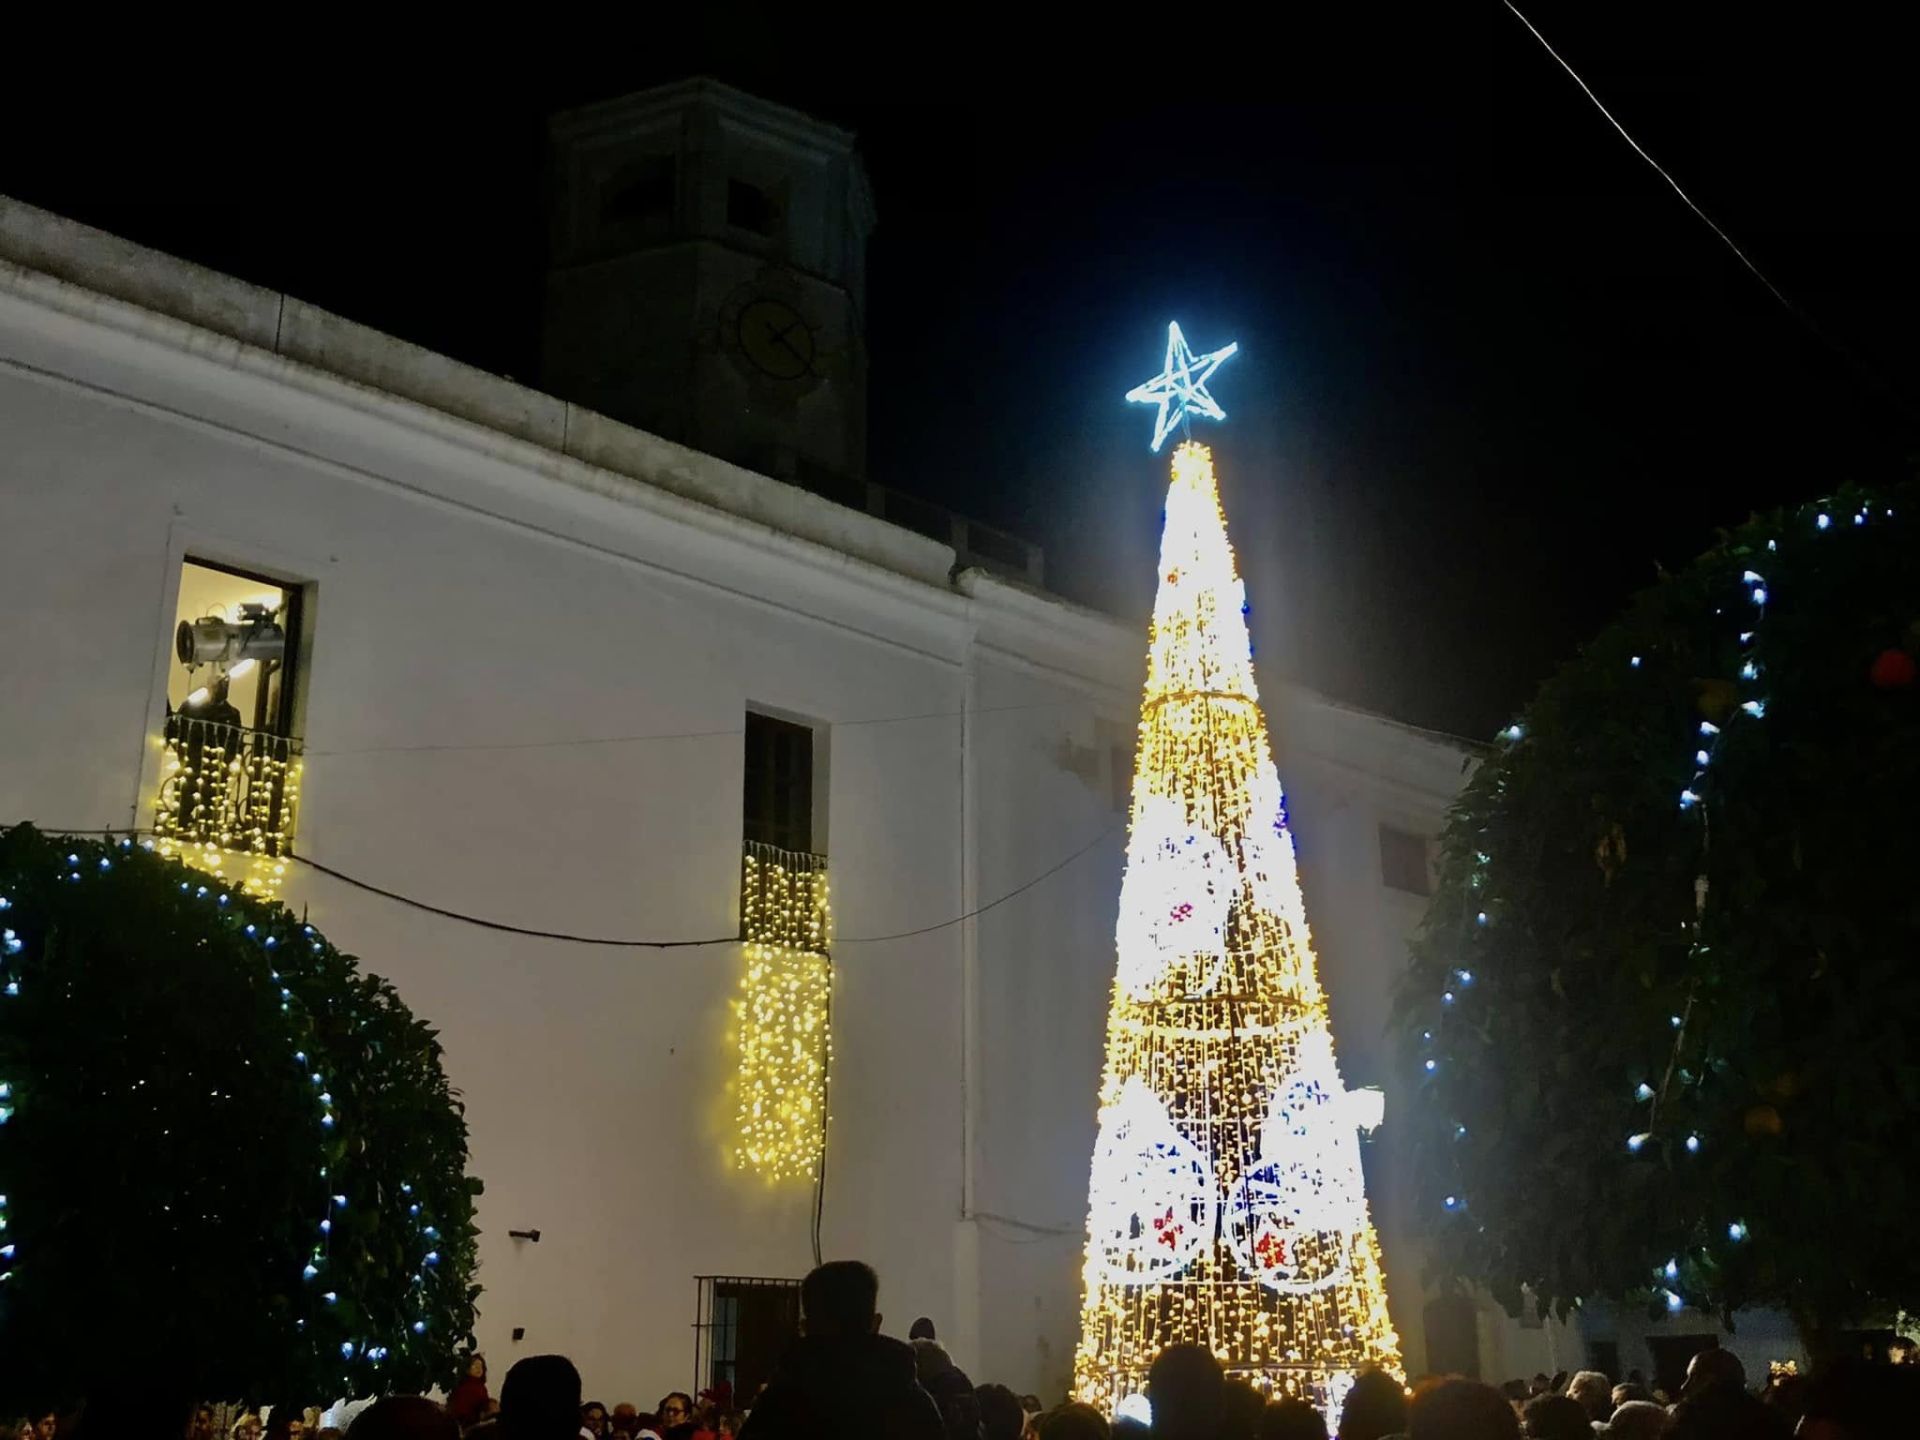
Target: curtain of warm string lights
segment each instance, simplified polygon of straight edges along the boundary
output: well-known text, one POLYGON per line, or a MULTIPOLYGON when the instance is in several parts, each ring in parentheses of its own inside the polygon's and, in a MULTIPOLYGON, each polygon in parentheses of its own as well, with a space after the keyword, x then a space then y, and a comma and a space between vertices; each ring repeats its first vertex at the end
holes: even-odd
POLYGON ((1255 685, 1244 602, 1207 449, 1188 441, 1174 455, 1139 737, 1096 1146, 1092 1163, 1077 1396, 1108 1410, 1143 1389, 1148 1365, 1167 1344, 1198 1342, 1256 1385, 1336 1410, 1356 1372, 1369 1364, 1400 1373, 1399 1345, 1388 1311, 1379 1247, 1366 1202, 1357 1134, 1366 1106, 1339 1079, 1278 777, 1255 685))

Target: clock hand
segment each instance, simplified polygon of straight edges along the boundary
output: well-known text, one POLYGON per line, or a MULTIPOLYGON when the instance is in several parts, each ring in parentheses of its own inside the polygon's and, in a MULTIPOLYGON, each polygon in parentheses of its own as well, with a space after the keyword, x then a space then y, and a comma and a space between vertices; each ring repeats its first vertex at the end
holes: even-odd
POLYGON ((780 345, 804 364, 810 364, 810 357, 804 354, 787 338, 796 328, 801 328, 804 322, 795 320, 778 329, 774 328, 770 321, 768 325, 768 334, 771 339, 780 345))

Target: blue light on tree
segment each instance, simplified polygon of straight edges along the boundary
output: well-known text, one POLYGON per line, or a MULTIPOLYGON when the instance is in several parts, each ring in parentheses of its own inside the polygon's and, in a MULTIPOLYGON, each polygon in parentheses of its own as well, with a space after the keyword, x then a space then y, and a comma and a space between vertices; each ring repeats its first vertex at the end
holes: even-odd
POLYGON ((1167 436, 1191 414, 1222 421, 1226 414, 1204 387, 1221 364, 1238 352, 1237 341, 1208 354, 1196 356, 1189 347, 1177 323, 1170 323, 1166 356, 1161 374, 1129 391, 1125 398, 1130 402, 1158 405, 1156 428, 1150 448, 1157 453, 1167 436))

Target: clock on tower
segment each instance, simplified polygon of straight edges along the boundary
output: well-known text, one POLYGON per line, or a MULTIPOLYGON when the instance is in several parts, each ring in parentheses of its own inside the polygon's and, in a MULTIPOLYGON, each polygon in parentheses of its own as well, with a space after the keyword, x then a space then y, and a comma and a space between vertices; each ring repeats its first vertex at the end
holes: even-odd
POLYGON ((719 342, 751 381, 809 388, 822 377, 822 356, 818 328, 799 308, 795 298, 752 282, 739 288, 720 309, 719 342))

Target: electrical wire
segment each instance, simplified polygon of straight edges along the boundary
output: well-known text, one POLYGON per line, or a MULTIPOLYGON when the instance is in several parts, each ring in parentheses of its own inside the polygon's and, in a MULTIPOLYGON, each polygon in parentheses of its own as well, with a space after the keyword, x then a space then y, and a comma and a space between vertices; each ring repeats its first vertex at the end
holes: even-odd
POLYGON ((1709 228, 1781 305, 1798 315, 1798 310, 1782 291, 1769 279, 1724 230, 1690 197, 1673 176, 1648 153, 1611 112, 1587 83, 1511 0, 1503 0, 1504 5, 1528 30, 1546 51, 1576 83, 1592 104, 1643 161, 1658 174, 1691 211, 1709 228))
POLYGON ((1027 882, 990 902, 955 918, 917 929, 884 935, 834 940, 836 947, 851 944, 872 944, 917 937, 959 924, 989 912, 1037 886, 1121 831, 1123 827, 1117 824, 1103 830, 1091 840, 1027 882))
POLYGON ((1721 226, 1683 188, 1672 174, 1648 153, 1579 74, 1512 0, 1501 0, 1504 6, 1533 36, 1543 49, 1567 74, 1620 137, 1649 166, 1783 308, 1855 370, 1858 377, 1910 423, 1920 422, 1920 415, 1853 350, 1828 333, 1811 314, 1795 303, 1772 281, 1721 226))
POLYGON ((1056 1238, 1084 1236, 1084 1226, 1044 1225, 986 1211, 973 1210, 963 1213, 962 1218, 983 1223, 1002 1225, 1035 1236, 1035 1242, 1056 1238))
MULTIPOLYGON (((357 877, 295 852, 289 852, 287 858, 338 882, 411 909, 491 931, 563 943, 613 948, 644 949, 677 949, 710 947, 743 943, 739 933, 710 938, 658 940, 594 936, 515 925, 436 905, 357 877)), ((833 939, 834 947, 852 944, 879 944, 934 933, 989 913, 1053 877, 1124 828, 1116 823, 1101 830, 1091 840, 1018 887, 961 915, 919 928, 883 935, 833 939)), ((48 834, 104 834, 110 837, 155 834, 151 829, 111 827, 39 827, 48 834)))
MULTIPOLYGON (((810 1233, 813 1262, 817 1269, 823 1262, 823 1232, 830 1136, 832 1064, 823 1066, 820 1099, 820 1149, 815 1177, 810 1233)), ((823 955, 827 970, 823 1019, 829 1036, 832 1032, 834 977, 833 961, 830 951, 823 955)))
POLYGON ((492 931, 560 942, 614 948, 676 949, 738 944, 741 937, 737 934, 712 939, 645 940, 589 936, 509 924, 431 904, 358 878, 297 853, 288 856, 297 863, 351 887, 426 913, 492 931))

